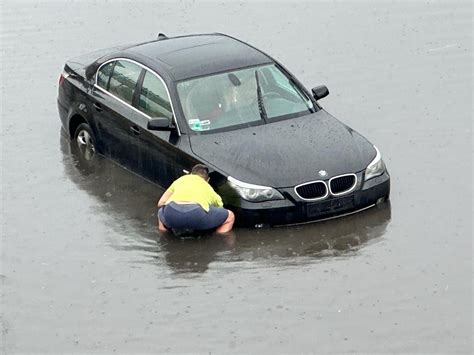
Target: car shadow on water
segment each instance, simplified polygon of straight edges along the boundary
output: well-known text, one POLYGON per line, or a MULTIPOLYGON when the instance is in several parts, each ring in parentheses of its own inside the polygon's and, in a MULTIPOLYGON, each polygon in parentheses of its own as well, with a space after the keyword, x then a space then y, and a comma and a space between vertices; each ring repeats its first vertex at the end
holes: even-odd
POLYGON ((349 257, 356 254, 360 248, 378 240, 384 234, 391 219, 391 207, 389 201, 356 214, 336 219, 303 225, 284 227, 257 229, 237 228, 227 236, 207 235, 196 238, 178 239, 158 233, 156 226, 156 203, 163 189, 132 173, 128 170, 99 155, 85 156, 61 129, 60 142, 65 174, 79 189, 86 192, 98 201, 98 213, 106 215, 110 226, 121 238, 108 242, 113 249, 137 251, 145 257, 137 262, 160 264, 165 263, 174 273, 202 273, 208 270, 212 262, 225 263, 230 269, 239 262, 250 262, 257 266, 283 266, 300 265, 329 257, 349 257))

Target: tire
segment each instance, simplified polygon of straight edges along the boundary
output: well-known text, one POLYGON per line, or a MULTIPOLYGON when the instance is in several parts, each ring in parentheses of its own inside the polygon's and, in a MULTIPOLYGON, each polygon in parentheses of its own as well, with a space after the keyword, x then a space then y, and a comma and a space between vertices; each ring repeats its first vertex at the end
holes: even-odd
POLYGON ((83 159, 88 161, 94 159, 96 152, 96 140, 94 135, 90 127, 87 123, 81 123, 77 128, 74 135, 74 143, 78 149, 79 153, 83 159))

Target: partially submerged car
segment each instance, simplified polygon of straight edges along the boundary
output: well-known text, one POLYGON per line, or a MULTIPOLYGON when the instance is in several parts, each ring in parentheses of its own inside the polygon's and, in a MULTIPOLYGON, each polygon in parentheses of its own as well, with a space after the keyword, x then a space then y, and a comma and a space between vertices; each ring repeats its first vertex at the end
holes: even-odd
POLYGON ((69 60, 59 80, 58 108, 63 127, 87 157, 100 153, 165 188, 175 179, 190 170, 195 163, 203 163, 211 168, 211 184, 223 198, 225 206, 235 212, 239 224, 253 226, 294 224, 339 216, 365 209, 388 199, 390 191, 390 178, 378 149, 359 134, 323 110, 318 101, 329 94, 325 85, 314 88, 311 95, 297 79, 281 64, 263 52, 235 38, 222 34, 193 35, 169 38, 160 34, 157 40, 98 51, 69 60))

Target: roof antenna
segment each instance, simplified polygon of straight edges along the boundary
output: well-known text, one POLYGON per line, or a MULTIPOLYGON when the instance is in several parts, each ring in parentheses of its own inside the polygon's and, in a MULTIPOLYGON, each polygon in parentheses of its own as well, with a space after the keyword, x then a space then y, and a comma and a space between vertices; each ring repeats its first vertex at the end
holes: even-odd
POLYGON ((168 38, 165 34, 160 32, 157 37, 157 40, 161 40, 168 39, 168 38))

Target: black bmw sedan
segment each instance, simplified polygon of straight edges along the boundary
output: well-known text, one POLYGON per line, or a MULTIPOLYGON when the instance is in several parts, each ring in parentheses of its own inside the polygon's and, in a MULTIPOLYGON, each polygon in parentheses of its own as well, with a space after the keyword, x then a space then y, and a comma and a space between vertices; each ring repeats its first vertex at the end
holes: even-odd
POLYGON ((390 178, 378 149, 362 136, 323 110, 317 101, 330 93, 324 85, 314 88, 311 95, 297 79, 281 64, 263 52, 239 40, 223 34, 193 35, 169 38, 160 34, 157 40, 102 50, 71 59, 66 64, 59 80, 58 108, 63 127, 87 158, 102 154, 165 188, 175 179, 184 174, 196 163, 204 163, 212 169, 211 184, 223 198, 225 206, 235 212, 240 225, 281 225, 306 222, 339 216, 366 209, 389 198, 390 178))

